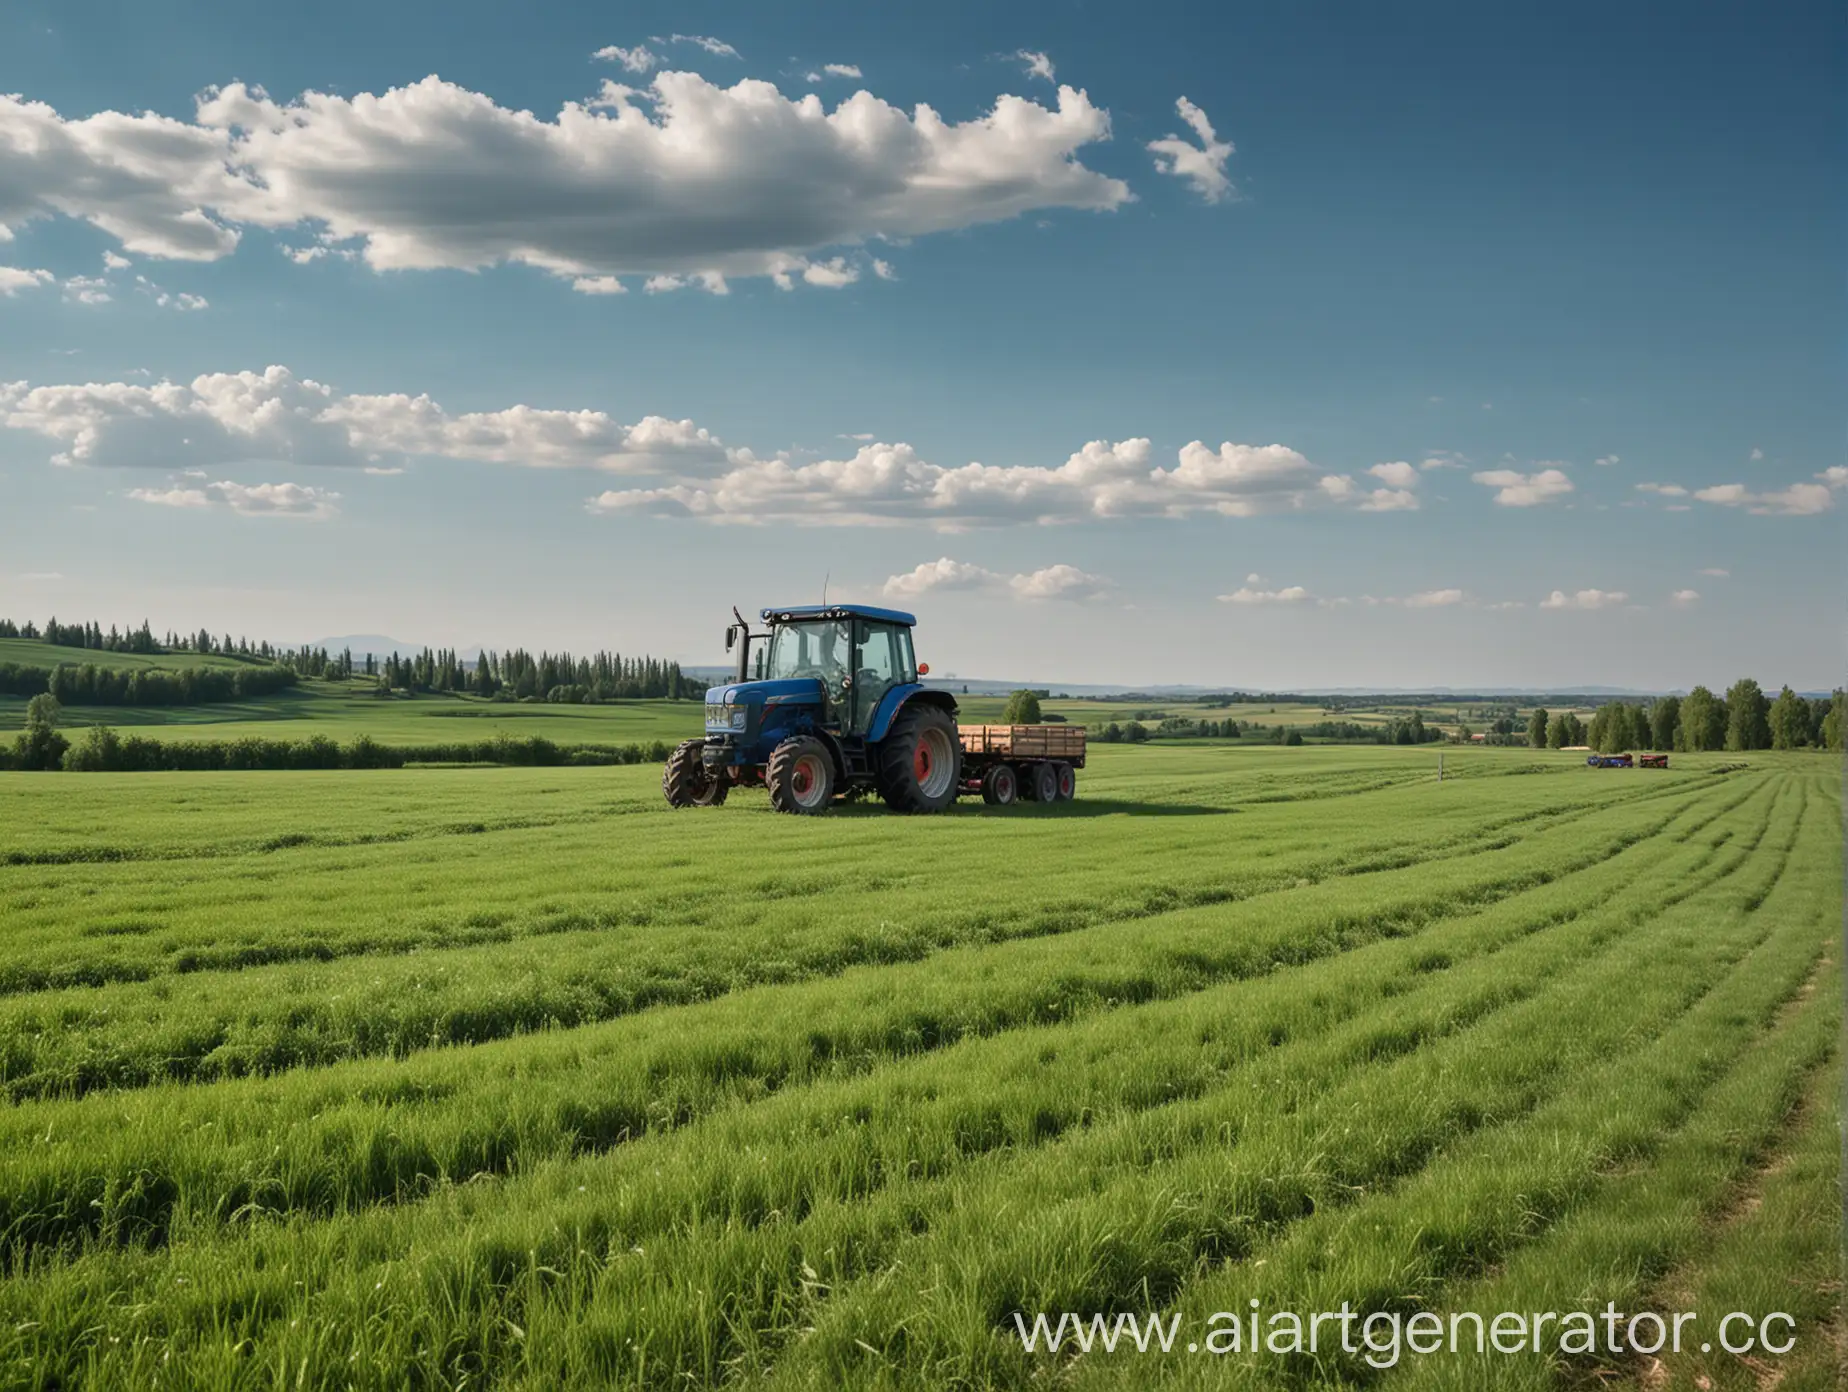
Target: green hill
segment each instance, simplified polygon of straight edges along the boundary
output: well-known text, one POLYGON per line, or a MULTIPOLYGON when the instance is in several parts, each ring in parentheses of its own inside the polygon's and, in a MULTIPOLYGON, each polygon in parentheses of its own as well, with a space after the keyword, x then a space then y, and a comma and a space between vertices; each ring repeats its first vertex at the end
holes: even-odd
POLYGON ((234 669, 267 664, 258 660, 182 651, 149 655, 57 645, 34 638, 0 638, 0 663, 14 663, 24 666, 49 668, 64 664, 93 664, 102 668, 120 669, 151 668, 177 669, 207 667, 234 669))

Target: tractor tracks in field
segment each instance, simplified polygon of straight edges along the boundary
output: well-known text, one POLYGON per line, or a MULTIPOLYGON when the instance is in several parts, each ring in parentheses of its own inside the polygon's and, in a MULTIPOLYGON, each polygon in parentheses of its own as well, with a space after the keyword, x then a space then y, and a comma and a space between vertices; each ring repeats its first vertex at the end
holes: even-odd
MULTIPOLYGON (((917 963, 945 952, 1042 939, 1195 909, 1239 903, 1355 877, 1464 859, 1510 848, 1525 837, 1612 809, 1608 800, 1570 807, 1528 809, 1437 847, 1403 848, 1370 858, 1350 858, 1308 875, 1301 868, 1231 886, 1207 886, 1186 892, 1165 886, 1111 905, 1050 904, 1009 916, 981 910, 904 935, 848 934, 767 964, 754 958, 692 974, 679 964, 653 977, 634 967, 613 977, 526 988, 500 1004, 471 998, 448 1011, 427 1000, 379 999, 380 1009, 405 1011, 402 1025, 368 1029, 364 1046, 339 1043, 346 1031, 324 1007, 297 997, 277 1004, 296 1018, 297 1048, 252 1047, 231 1031, 251 1009, 247 997, 219 1008, 236 1010, 215 1027, 206 1018, 187 1025, 182 1051, 88 1059, 75 1071, 34 1065, 38 1048, 20 1036, 40 1015, 22 1014, 13 1030, 0 1035, 0 1055, 8 1075, 0 1091, 15 1101, 163 1082, 206 1082, 384 1055, 400 1056, 429 1047, 478 1045, 544 1030, 570 1030, 657 1008, 695 1005, 750 990, 832 979, 853 968, 917 963)), ((1337 912, 1313 942, 1237 964, 1246 977, 1309 961, 1374 938, 1406 935, 1431 922, 1495 902, 1600 863, 1684 820, 1675 835, 1684 841, 1746 801, 1765 785, 1755 782, 1701 806, 1710 788, 1651 789, 1631 802, 1671 806, 1651 821, 1551 865, 1487 876, 1448 904, 1407 896, 1392 910, 1337 912)), ((22 983, 30 964, 17 963, 0 977, 16 997, 78 985, 159 981, 188 970, 227 975, 229 987, 244 966, 351 958, 327 943, 228 945, 217 952, 233 961, 170 961, 164 973, 141 961, 63 964, 62 974, 86 973, 81 981, 59 980, 57 967, 22 983)), ((451 943, 410 942, 402 955, 541 937, 500 927, 451 943)), ((1173 964, 1209 976, 1231 971, 1225 960, 1173 964)), ((551 931, 595 930, 615 925, 575 920, 551 931)))
MULTIPOLYGON (((652 1119, 643 1108, 626 1114, 620 1108, 596 1123, 584 1114, 569 1149, 587 1156, 652 1135, 681 1130, 728 1106, 753 1104, 790 1089, 826 1080, 843 1080, 934 1053, 953 1044, 1044 1028, 1056 1029, 1115 1010, 1155 1006, 1250 979, 1254 972, 1221 963, 1216 974, 1206 963, 1180 978, 1172 989, 1153 995, 1126 994, 1113 1000, 1103 994, 1111 983, 1099 983, 1086 1008, 1072 1009, 1073 1002, 1053 1001, 1051 1010, 992 1016, 981 1029, 925 1031, 921 1037, 910 1032, 916 1021, 906 1020, 900 1033, 883 1039, 862 1037, 822 1050, 812 1048, 812 1067, 759 1078, 729 1080, 750 1085, 749 1098, 732 1098, 721 1087, 706 1108, 671 1118, 652 1119)), ((1590 944, 1598 947, 1650 921, 1688 897, 1724 879, 1746 864, 1770 823, 1777 799, 1771 798, 1755 832, 1742 838, 1716 837, 1671 887, 1590 936, 1590 944)), ((1325 950, 1314 955, 1269 963, 1256 976, 1286 967, 1307 967, 1366 944, 1421 931, 1452 918, 1466 917, 1484 904, 1473 894, 1467 901, 1438 907, 1389 931, 1376 930, 1361 938, 1323 938, 1325 950)), ((417 1158, 415 1145, 377 1173, 381 1185, 363 1194, 348 1190, 346 1202, 367 1202, 370 1207, 424 1198, 425 1187, 413 1177, 422 1174, 433 1180, 443 1167, 417 1158)), ((133 1200, 139 1216, 132 1227, 138 1241, 161 1241, 166 1229, 165 1211, 179 1201, 179 1189, 149 1172, 136 1182, 149 1186, 133 1200)), ((38 1230, 55 1245, 83 1231, 94 1234, 102 1216, 75 1191, 57 1206, 67 1215, 38 1230)), ((1471 956, 1494 955, 1538 932, 1568 926, 1599 900, 1592 900, 1503 932, 1502 936, 1471 956)), ((1394 1041, 1370 1038, 1364 1047, 1367 1058, 1377 1060, 1415 1050, 1433 1036, 1423 1033, 1394 1041)), ((1411 965, 1408 985, 1450 968, 1455 963, 1448 955, 1411 965)), ((1148 1106, 1184 1099, 1211 1081, 1205 1078, 1148 1099, 1148 1106)), ((509 1151, 474 1174, 484 1177, 512 1169, 518 1157, 509 1151)), ((1449 1033, 1483 1016, 1481 1011, 1454 1014, 1440 1033, 1449 1033)), ((1530 992, 1510 992, 1483 1004, 1489 1014, 1522 998, 1530 992)), ((188 1125, 202 1124, 193 1104, 176 1095, 174 1105, 193 1116, 188 1125)), ((815 1017, 828 1020, 844 1013, 816 1002, 815 1017)), ((306 1210, 292 1205, 276 1212, 334 1212, 312 1203, 306 1210)), ((17 1220, 8 1225, 14 1243, 27 1237, 17 1220)), ((1634 842, 1593 859, 1594 864, 1623 854, 1634 842)), ((237 1092, 222 1095, 223 1105, 236 1106, 237 1092)), ((573 1048, 570 1036, 560 1036, 557 1049, 573 1048)), ((25 1230, 39 1228, 39 1221, 26 1221, 25 1230)), ((206 1094, 194 1094, 195 1101, 206 1102, 206 1094)), ((256 1195, 262 1185, 243 1192, 256 1195)), ((987 1148, 972 1138, 977 1151, 987 1148)), ((1335 1017, 1330 1028, 1348 1017, 1335 1017)), ((715 1058, 726 1052, 715 1045, 715 1058)), ((1050 1140, 1056 1131, 1038 1136, 1050 1140)), ((29 1249, 43 1244, 28 1240, 29 1249)))

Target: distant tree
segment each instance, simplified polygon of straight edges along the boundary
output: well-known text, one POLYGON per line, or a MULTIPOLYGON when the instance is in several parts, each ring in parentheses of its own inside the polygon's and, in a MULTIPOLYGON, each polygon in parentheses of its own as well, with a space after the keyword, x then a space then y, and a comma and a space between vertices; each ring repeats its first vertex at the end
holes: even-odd
POLYGON ((1705 686, 1696 685, 1682 702, 1681 715, 1680 748, 1688 752, 1703 752, 1719 750, 1725 746, 1728 719, 1725 704, 1705 686))
POLYGON ((1669 695, 1657 699, 1650 713, 1651 735, 1651 747, 1657 751, 1669 751, 1675 749, 1680 723, 1680 697, 1669 695))
POLYGON ((1803 747, 1809 742, 1810 728, 1808 704, 1794 692, 1790 685, 1784 685, 1769 710, 1767 722, 1770 730, 1772 747, 1776 749, 1794 749, 1803 747))
POLYGON ((1729 689, 1726 699, 1728 715, 1725 748, 1734 751, 1762 750, 1770 745, 1771 735, 1768 717, 1768 702, 1758 683, 1752 678, 1742 678, 1729 689))
POLYGON ((25 730, 15 741, 12 763, 17 770, 46 770, 59 768, 70 743, 55 729, 62 709, 55 697, 42 693, 31 698, 27 705, 25 730))
POLYGON ((1150 736, 1146 727, 1136 720, 1130 720, 1123 730, 1123 737, 1127 742, 1136 743, 1146 742, 1150 736))
POLYGON ((1822 744, 1831 751, 1842 751, 1848 734, 1848 695, 1840 688, 1833 693, 1828 713, 1821 725, 1822 744))
POLYGON ((1021 688, 1010 695, 1002 716, 1002 724, 1024 725, 1041 723, 1042 716, 1039 693, 1021 688))
POLYGON ((62 705, 55 696, 48 693, 33 696, 26 705, 25 722, 28 731, 39 728, 55 729, 62 715, 62 705))
POLYGON ((1570 744, 1568 714, 1563 712, 1551 717, 1548 727, 1544 746, 1553 749, 1561 749, 1570 744))
POLYGON ((1304 742, 1303 737, 1298 729, 1291 727, 1282 743, 1289 747, 1302 746, 1304 742))
POLYGON ((1530 747, 1537 748, 1547 747, 1550 738, 1551 722, 1548 712, 1543 706, 1535 709, 1530 717, 1528 725, 1528 742, 1530 747))

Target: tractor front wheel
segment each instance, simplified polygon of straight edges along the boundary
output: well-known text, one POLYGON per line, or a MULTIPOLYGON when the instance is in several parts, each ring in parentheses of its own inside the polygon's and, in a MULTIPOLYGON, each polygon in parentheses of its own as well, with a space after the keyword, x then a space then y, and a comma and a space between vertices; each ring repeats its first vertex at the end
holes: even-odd
POLYGON ((961 749, 953 719, 939 707, 914 703, 900 711, 877 753, 879 791, 890 809, 909 813, 938 812, 954 804, 961 778, 961 749))
POLYGON ((774 749, 766 767, 765 781, 773 808, 780 812, 801 815, 814 815, 827 810, 834 795, 835 773, 832 757, 826 745, 812 737, 796 737, 784 741, 774 749))
POLYGON ((676 747, 664 767, 662 783, 664 796, 671 807, 714 806, 724 803, 729 785, 722 778, 706 768, 703 759, 704 739, 694 739, 683 742, 676 747))

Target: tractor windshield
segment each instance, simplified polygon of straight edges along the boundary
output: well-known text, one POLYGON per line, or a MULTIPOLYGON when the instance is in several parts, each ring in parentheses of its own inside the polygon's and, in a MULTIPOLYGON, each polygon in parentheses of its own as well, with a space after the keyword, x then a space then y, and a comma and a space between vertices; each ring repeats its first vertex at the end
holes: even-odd
POLYGON ((778 625, 773 634, 763 674, 767 679, 818 678, 829 688, 837 688, 850 670, 850 625, 847 621, 817 620, 778 625))

